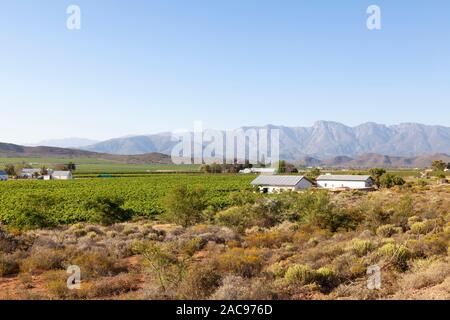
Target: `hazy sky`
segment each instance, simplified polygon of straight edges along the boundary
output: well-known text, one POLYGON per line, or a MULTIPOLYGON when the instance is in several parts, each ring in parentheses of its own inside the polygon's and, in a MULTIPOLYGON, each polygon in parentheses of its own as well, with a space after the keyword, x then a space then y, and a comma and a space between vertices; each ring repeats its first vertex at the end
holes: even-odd
POLYGON ((194 120, 202 120, 207 127, 228 129, 246 125, 276 124, 290 126, 310 126, 317 120, 331 120, 353 125, 369 121, 390 124, 405 122, 450 125, 450 1, 311 0, 307 1, 295 0, 129 0, 43 0, 37 1, 1 0, 0 12, 0 141, 15 142, 32 142, 47 138, 78 137, 103 139, 138 133, 152 133, 192 127, 194 120), (380 5, 382 12, 382 31, 369 31, 366 26, 366 8, 372 4, 380 5), (81 30, 71 31, 66 28, 66 9, 72 3, 81 7, 81 30))

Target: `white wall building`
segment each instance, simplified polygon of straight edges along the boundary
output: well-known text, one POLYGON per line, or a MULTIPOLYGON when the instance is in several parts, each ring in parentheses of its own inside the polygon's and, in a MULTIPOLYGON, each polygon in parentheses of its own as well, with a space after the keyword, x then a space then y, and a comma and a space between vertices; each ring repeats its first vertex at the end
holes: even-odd
POLYGON ((260 174, 269 175, 273 175, 277 173, 277 169, 275 168, 245 168, 247 169, 240 170, 239 173, 244 174, 260 174))
POLYGON ((366 175, 333 175, 327 174, 319 176, 316 180, 318 187, 329 189, 339 189, 343 188, 354 189, 369 189, 373 187, 374 181, 370 176, 366 175))
POLYGON ((69 171, 53 171, 51 174, 51 179, 60 180, 69 180, 73 179, 72 173, 69 171))
POLYGON ((309 189, 314 185, 308 179, 303 176, 276 176, 260 175, 254 180, 250 183, 254 186, 258 186, 261 192, 266 193, 276 193, 284 191, 295 191, 309 189))
POLYGON ((0 181, 4 181, 8 180, 8 175, 5 171, 1 170, 0 171, 0 181))

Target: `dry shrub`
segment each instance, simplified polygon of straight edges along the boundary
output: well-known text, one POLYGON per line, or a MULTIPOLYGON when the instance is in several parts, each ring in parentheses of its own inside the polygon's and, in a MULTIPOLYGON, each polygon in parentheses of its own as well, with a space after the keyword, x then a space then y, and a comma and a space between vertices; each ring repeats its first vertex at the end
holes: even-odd
POLYGON ((17 258, 17 254, 4 254, 0 252, 0 277, 9 276, 7 275, 17 274, 19 271, 19 264, 17 258))
POLYGON ((221 276, 215 267, 209 264, 203 265, 193 265, 188 271, 185 279, 181 285, 179 292, 181 298, 186 299, 206 299, 220 286, 221 282, 221 276))
POLYGON ((345 278, 349 279, 353 279, 361 277, 365 275, 367 269, 364 263, 363 264, 363 259, 356 257, 350 253, 345 253, 345 254, 337 256, 332 262, 333 269, 340 275, 341 275, 345 278))
POLYGON ((67 256, 66 253, 63 249, 54 249, 40 247, 38 248, 35 247, 32 251, 29 257, 23 260, 20 264, 20 271, 27 273, 36 274, 44 271, 53 270, 64 268, 64 264, 67 256))
POLYGON ((442 283, 446 278, 450 277, 450 262, 446 260, 440 261, 420 260, 412 264, 411 271, 404 275, 400 281, 400 285, 402 289, 407 291, 411 290, 420 289, 436 285, 442 283))
POLYGON ((388 243, 378 249, 378 254, 386 258, 388 262, 392 264, 396 267, 401 271, 405 271, 408 267, 407 261, 411 258, 411 253, 407 247, 403 245, 399 245, 392 243, 388 243))
POLYGON ((69 298, 71 294, 71 290, 67 286, 67 279, 68 275, 67 275, 66 271, 62 270, 54 271, 48 271, 43 274, 43 281, 46 287, 51 298, 62 299, 69 298))
POLYGON ((280 247, 284 243, 290 241, 291 237, 290 233, 285 233, 281 231, 275 230, 264 232, 257 232, 249 234, 245 237, 245 240, 250 247, 269 248, 276 248, 280 247))
POLYGON ((395 225, 391 224, 386 224, 388 225, 383 225, 377 228, 376 233, 378 236, 385 237, 390 237, 395 234, 399 233, 403 230, 402 229, 401 227, 396 227, 395 225))
POLYGON ((112 257, 105 252, 95 250, 97 251, 90 251, 80 254, 74 258, 71 262, 71 264, 79 266, 81 270, 82 277, 87 279, 105 276, 110 276, 116 274, 125 269, 124 266, 119 265, 117 260, 112 257))
POLYGON ((88 285, 87 286, 82 284, 82 290, 81 294, 85 297, 90 299, 97 298, 108 298, 116 296, 140 289, 141 280, 139 274, 127 273, 121 273, 116 276, 112 277, 103 278, 88 285))
POLYGON ((230 249, 226 252, 221 255, 217 258, 218 268, 221 271, 235 274, 244 277, 252 277, 258 274, 261 270, 263 264, 262 255, 262 251, 253 247, 248 249, 236 247, 230 249))
POLYGON ((23 273, 19 274, 18 278, 21 283, 26 289, 30 289, 33 288, 33 278, 31 274, 27 273, 23 273))
POLYGON ((22 242, 18 238, 10 234, 9 234, 0 227, 0 252, 7 253, 11 253, 15 251, 19 246, 22 242))
POLYGON ((216 300, 266 300, 275 298, 275 295, 270 285, 266 279, 257 278, 249 279, 233 275, 229 275, 224 278, 221 286, 217 290, 209 299, 216 300))

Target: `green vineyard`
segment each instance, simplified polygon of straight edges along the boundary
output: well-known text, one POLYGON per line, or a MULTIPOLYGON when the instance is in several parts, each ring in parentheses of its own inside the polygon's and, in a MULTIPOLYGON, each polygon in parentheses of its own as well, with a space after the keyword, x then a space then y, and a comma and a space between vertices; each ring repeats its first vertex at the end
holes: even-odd
POLYGON ((30 210, 39 211, 39 207, 58 224, 65 224, 90 220, 89 203, 100 197, 119 199, 123 202, 123 208, 132 211, 134 216, 155 216, 163 212, 161 201, 165 195, 178 185, 186 185, 203 188, 209 205, 215 208, 224 208, 230 203, 230 193, 251 188, 249 182, 254 178, 247 176, 224 175, 180 174, 155 174, 144 177, 97 179, 81 179, 69 181, 27 181, 23 180, 0 183, 0 221, 7 224, 16 217, 26 213, 30 210))

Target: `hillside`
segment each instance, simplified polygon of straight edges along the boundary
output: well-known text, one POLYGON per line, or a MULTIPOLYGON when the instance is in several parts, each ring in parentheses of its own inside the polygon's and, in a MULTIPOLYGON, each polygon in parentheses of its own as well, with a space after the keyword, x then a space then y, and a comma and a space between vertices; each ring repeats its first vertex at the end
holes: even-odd
POLYGON ((0 143, 0 157, 6 158, 31 157, 68 158, 66 159, 87 158, 107 160, 119 163, 130 164, 172 164, 170 157, 164 154, 158 153, 151 153, 131 156, 125 155, 115 155, 72 149, 53 147, 40 146, 36 147, 29 147, 5 143, 0 143))

